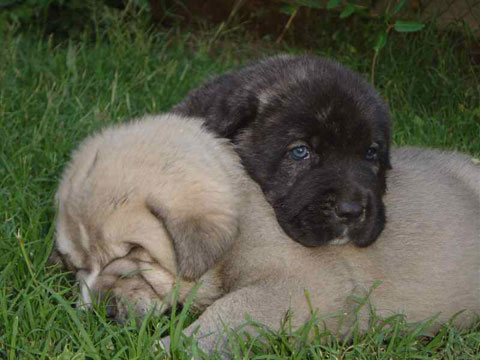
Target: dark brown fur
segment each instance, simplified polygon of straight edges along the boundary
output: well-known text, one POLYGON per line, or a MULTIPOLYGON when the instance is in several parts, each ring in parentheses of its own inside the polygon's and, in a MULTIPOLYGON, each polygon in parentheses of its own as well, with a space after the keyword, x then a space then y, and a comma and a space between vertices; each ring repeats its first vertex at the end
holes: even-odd
POLYGON ((214 79, 193 92, 172 110, 183 115, 204 117, 206 127, 221 136, 231 139, 248 173, 260 186, 274 209, 281 226, 293 239, 305 245, 312 246, 328 243, 345 243, 351 240, 358 246, 366 246, 374 242, 384 227, 385 213, 382 198, 385 191, 385 172, 389 169, 390 121, 388 109, 373 88, 359 76, 336 63, 312 56, 283 56, 266 59, 229 72, 214 79), (294 152, 303 148, 308 150, 308 157, 300 159, 294 157, 294 152))

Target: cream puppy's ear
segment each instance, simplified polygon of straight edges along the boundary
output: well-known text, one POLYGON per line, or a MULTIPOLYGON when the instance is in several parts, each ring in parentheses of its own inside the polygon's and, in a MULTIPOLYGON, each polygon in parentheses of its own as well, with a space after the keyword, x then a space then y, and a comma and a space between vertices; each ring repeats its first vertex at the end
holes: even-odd
POLYGON ((151 196, 147 201, 147 207, 156 218, 163 223, 168 232, 173 244, 179 275, 188 280, 195 280, 199 278, 208 270, 218 263, 225 254, 231 247, 238 232, 238 216, 235 206, 228 202, 228 196, 223 198, 217 194, 201 193, 199 197, 181 205, 169 208, 165 203, 151 196))

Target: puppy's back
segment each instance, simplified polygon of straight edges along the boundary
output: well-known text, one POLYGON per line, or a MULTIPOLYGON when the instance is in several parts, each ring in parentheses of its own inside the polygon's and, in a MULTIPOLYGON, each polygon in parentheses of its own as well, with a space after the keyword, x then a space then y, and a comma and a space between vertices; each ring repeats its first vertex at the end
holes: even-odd
POLYGON ((444 151, 437 149, 421 149, 410 147, 395 148, 394 160, 401 164, 401 166, 409 168, 408 169, 412 177, 417 171, 422 171, 426 168, 430 169, 432 178, 440 178, 449 179, 454 186, 461 186, 461 184, 473 194, 475 199, 480 203, 480 175, 479 166, 475 164, 473 158, 468 155, 460 153, 448 151, 444 151))

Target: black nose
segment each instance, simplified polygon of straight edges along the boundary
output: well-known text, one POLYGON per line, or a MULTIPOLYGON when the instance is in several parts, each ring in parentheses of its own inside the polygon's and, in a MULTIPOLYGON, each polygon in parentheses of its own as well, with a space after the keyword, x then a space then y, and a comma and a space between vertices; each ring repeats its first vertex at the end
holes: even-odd
POLYGON ((340 202, 335 209, 337 216, 345 220, 350 222, 358 220, 358 218, 362 215, 364 208, 360 203, 356 202, 340 202))

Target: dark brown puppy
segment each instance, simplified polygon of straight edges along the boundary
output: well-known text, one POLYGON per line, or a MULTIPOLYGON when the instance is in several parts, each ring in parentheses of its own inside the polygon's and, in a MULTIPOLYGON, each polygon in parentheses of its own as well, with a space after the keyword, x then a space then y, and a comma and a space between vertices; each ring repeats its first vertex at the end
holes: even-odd
POLYGON ((173 111, 180 114, 205 118, 205 126, 219 135, 232 140, 249 174, 261 187, 275 211, 278 221, 290 237, 307 246, 315 246, 326 243, 343 244, 351 240, 358 246, 367 246, 376 240, 385 225, 385 212, 382 198, 385 191, 385 172, 389 167, 390 119, 388 109, 373 88, 359 76, 336 63, 313 56, 281 56, 260 61, 218 77, 193 92, 181 103, 174 107, 173 111))

